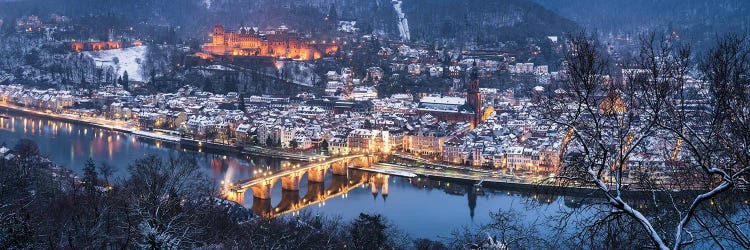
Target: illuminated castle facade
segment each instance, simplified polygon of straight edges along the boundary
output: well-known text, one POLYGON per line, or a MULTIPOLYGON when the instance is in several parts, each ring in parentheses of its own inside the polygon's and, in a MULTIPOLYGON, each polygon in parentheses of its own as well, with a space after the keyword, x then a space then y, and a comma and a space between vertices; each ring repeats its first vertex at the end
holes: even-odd
POLYGON ((212 41, 202 46, 202 51, 206 54, 228 56, 257 56, 280 57, 303 60, 311 60, 320 58, 324 54, 330 54, 334 53, 339 49, 334 40, 329 44, 324 41, 320 41, 319 43, 309 42, 302 39, 295 33, 288 32, 285 26, 283 26, 276 30, 261 33, 258 29, 249 27, 242 27, 235 31, 228 31, 224 29, 223 25, 216 25, 211 35, 212 41))
POLYGON ((122 48, 122 43, 115 41, 100 41, 96 42, 73 42, 70 44, 71 50, 75 52, 90 51, 97 51, 114 49, 118 49, 122 48))

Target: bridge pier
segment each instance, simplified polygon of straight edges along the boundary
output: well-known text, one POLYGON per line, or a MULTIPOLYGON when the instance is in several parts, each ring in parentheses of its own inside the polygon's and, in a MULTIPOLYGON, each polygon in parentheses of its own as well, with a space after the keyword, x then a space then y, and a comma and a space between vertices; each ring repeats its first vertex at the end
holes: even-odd
POLYGON ((245 190, 228 190, 227 192, 226 190, 225 197, 226 199, 237 203, 241 205, 244 205, 245 196, 245 190))
POLYGON ((332 173, 333 175, 346 176, 347 174, 347 162, 336 162, 331 165, 332 173))
POLYGON ((251 187, 253 194, 255 198, 263 199, 267 199, 270 200, 271 198, 271 191, 275 182, 276 182, 276 178, 272 179, 266 180, 261 183, 255 185, 251 187))
POLYGON ((350 155, 326 160, 322 162, 314 162, 302 167, 298 166, 271 174, 270 172, 239 182, 232 187, 227 187, 224 192, 225 197, 240 204, 244 204, 245 194, 250 188, 253 194, 253 211, 260 215, 267 216, 273 216, 285 213, 291 210, 296 210, 304 206, 318 202, 347 191, 353 187, 366 181, 367 174, 356 172, 349 173, 349 168, 353 163, 355 166, 372 164, 373 159, 365 155, 350 155), (281 178, 282 192, 282 204, 274 208, 271 204, 271 193, 275 184, 281 178), (306 171, 308 175, 308 191, 304 197, 299 197, 300 182, 306 171), (333 176, 330 188, 325 188, 325 177, 330 166, 333 176), (366 157, 366 159, 354 159, 359 157, 366 157), (277 214, 276 208, 282 212, 277 214))
POLYGON ((288 190, 299 191, 299 185, 302 174, 303 173, 295 172, 281 178, 282 180, 282 190, 288 190))
POLYGON ((326 167, 318 167, 308 170, 308 182, 323 183, 325 178, 325 176, 327 169, 326 167))

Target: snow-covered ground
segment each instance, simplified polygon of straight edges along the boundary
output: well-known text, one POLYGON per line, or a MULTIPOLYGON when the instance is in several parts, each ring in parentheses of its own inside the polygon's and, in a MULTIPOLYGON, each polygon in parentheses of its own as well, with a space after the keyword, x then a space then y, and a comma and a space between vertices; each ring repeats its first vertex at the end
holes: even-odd
POLYGON ((353 33, 357 31, 358 30, 356 27, 356 21, 339 21, 339 24, 338 31, 349 33, 353 33))
POLYGON ((314 65, 304 62, 290 61, 286 61, 279 64, 282 69, 284 73, 283 77, 292 82, 296 84, 310 87, 314 85, 318 76, 314 72, 314 65))
POLYGON ((401 7, 402 1, 400 0, 393 0, 392 3, 395 10, 398 16, 398 26, 401 39, 405 42, 410 40, 410 33, 408 24, 408 20, 406 19, 405 12, 404 14, 401 7))
POLYGON ((145 61, 147 46, 137 46, 128 48, 99 51, 89 51, 83 52, 85 55, 90 57, 94 60, 97 67, 105 67, 109 66, 113 67, 119 76, 122 76, 126 70, 128 73, 129 80, 134 81, 143 81, 143 77, 141 65, 141 62, 145 61))

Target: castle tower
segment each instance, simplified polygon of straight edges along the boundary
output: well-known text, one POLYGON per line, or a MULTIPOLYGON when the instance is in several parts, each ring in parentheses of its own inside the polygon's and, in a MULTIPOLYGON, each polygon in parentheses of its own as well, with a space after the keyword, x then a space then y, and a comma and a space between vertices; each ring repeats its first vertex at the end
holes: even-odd
POLYGON ((215 45, 225 45, 225 31, 223 25, 215 25, 213 32, 212 39, 212 44, 215 45))
POLYGON ((470 105, 474 112, 474 116, 472 119, 472 124, 475 128, 481 121, 482 113, 482 102, 479 89, 479 76, 478 67, 476 66, 476 62, 474 62, 470 75, 470 79, 469 84, 467 90, 467 101, 469 105, 470 105))

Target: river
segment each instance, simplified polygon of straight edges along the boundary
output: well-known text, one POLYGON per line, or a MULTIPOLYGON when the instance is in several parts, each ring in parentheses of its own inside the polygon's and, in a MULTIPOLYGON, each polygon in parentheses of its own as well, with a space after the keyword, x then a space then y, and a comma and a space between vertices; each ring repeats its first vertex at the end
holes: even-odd
MULTIPOLYGON (((380 213, 400 229, 415 238, 431 238, 448 237, 453 230, 489 222, 491 212, 501 209, 518 211, 523 215, 521 219, 528 222, 568 209, 570 202, 556 196, 539 196, 527 191, 476 188, 471 185, 420 178, 408 178, 389 176, 375 187, 368 183, 360 185, 346 194, 303 209, 304 212, 318 213, 347 220, 357 217, 361 213, 380 213), (537 201, 536 206, 528 207, 529 201, 537 201)), ((19 139, 28 138, 38 143, 41 153, 47 155, 52 161, 80 173, 85 162, 90 158, 101 164, 111 164, 116 171, 114 177, 127 177, 127 165, 139 158, 152 154, 164 157, 194 157, 201 170, 218 180, 241 180, 252 176, 254 171, 278 169, 288 161, 264 157, 242 157, 182 149, 179 145, 152 140, 106 129, 37 117, 26 117, 14 112, 4 112, 6 118, 0 119, 0 141, 11 148, 19 139)), ((272 206, 276 206, 282 197, 281 185, 275 185, 271 200, 272 206)), ((300 196, 307 192, 307 181, 303 180, 300 189, 300 196)), ((251 207, 253 202, 252 194, 245 198, 245 206, 251 207)), ((326 183, 330 183, 332 178, 330 170, 326 177, 326 183)))

